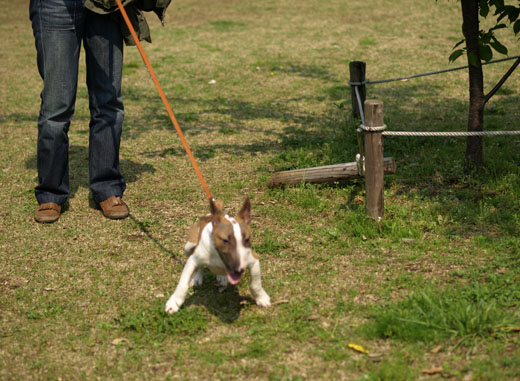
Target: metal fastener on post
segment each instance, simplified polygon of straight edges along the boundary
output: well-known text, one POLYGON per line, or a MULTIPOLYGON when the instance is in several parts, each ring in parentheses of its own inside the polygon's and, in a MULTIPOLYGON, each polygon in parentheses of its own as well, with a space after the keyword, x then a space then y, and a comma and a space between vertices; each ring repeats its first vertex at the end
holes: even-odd
POLYGON ((350 79, 349 83, 351 86, 352 110, 354 117, 360 119, 364 122, 363 113, 363 104, 366 98, 366 85, 365 87, 366 80, 365 76, 366 70, 366 66, 365 62, 359 61, 353 61, 349 63, 350 79))

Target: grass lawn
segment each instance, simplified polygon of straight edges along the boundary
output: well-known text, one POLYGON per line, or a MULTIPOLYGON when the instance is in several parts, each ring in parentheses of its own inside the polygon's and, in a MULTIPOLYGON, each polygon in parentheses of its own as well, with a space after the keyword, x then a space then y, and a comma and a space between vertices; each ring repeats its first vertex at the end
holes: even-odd
MULTIPOLYGON (((0 0, 0 30, 3 36, 0 57, 0 310, 0 379, 261 379, 284 380, 319 379, 368 380, 520 380, 520 137, 485 137, 485 168, 469 177, 463 170, 465 139, 385 137, 385 156, 395 157, 398 172, 385 178, 385 218, 380 226, 365 218, 363 178, 332 184, 268 189, 265 184, 274 171, 355 161, 358 150, 356 132, 359 122, 351 117, 348 63, 356 59, 367 62, 367 78, 377 80, 447 68, 452 47, 460 40, 461 18, 459 1, 227 0, 174 0, 168 11, 164 27, 149 14, 153 43, 143 45, 214 196, 222 199, 233 214, 248 195, 253 203, 253 247, 261 255, 264 287, 274 302, 268 310, 256 306, 249 295, 248 279, 219 293, 213 275, 206 271, 204 285, 191 291, 183 308, 173 316, 163 313, 165 302, 175 288, 185 260, 181 252, 191 223, 208 211, 207 200, 135 47, 126 47, 123 91, 126 112, 120 162, 128 185, 125 198, 131 209, 131 217, 121 221, 107 220, 95 209, 88 190, 88 132, 89 114, 83 54, 75 116, 69 133, 71 198, 61 219, 51 226, 34 223, 37 123, 41 88, 27 2, 0 0)), ((468 101, 466 70, 436 76, 367 87, 368 97, 384 101, 386 125, 393 130, 458 131, 466 130, 468 101)), ((486 107, 485 120, 487 130, 520 130, 520 74, 517 70, 486 107)), ((485 87, 489 92, 512 61, 484 67, 485 87)), ((519 54, 518 42, 510 29, 498 31, 513 56, 519 54)))

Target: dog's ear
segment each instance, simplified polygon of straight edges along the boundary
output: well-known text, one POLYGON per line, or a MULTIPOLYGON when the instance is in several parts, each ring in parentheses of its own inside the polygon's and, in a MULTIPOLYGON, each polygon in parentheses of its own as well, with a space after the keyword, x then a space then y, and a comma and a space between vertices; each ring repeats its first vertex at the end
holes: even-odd
POLYGON ((210 210, 211 214, 219 214, 217 213, 223 214, 224 212, 224 204, 222 200, 220 199, 216 199, 211 198, 210 200, 209 198, 210 206, 210 210))
POLYGON ((218 222, 219 218, 223 213, 222 208, 223 208, 223 204, 222 200, 215 200, 212 198, 209 200, 210 204, 210 211, 212 218, 213 222, 218 222))
POLYGON ((250 224, 251 220, 251 206, 250 199, 248 198, 247 197, 238 215, 239 218, 243 221, 248 224, 250 224))

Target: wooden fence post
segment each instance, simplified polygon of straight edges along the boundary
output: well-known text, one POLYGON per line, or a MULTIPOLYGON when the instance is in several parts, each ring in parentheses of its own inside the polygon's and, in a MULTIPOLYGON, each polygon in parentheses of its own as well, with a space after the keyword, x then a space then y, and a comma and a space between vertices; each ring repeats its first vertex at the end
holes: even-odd
MULTIPOLYGON (((349 63, 350 77, 350 83, 361 84, 357 86, 360 97, 360 104, 362 108, 366 98, 366 87, 364 83, 365 80, 366 66, 365 62, 359 61, 352 61, 349 63)), ((357 99, 354 85, 351 86, 352 112, 354 117, 361 120, 361 111, 357 99)))
MULTIPOLYGON (((383 139, 382 130, 378 131, 365 131, 365 179, 366 201, 366 215, 377 220, 382 219, 384 210, 384 175, 383 152, 383 139)), ((365 108, 365 127, 384 127, 383 102, 376 100, 366 100, 364 104, 365 108)))

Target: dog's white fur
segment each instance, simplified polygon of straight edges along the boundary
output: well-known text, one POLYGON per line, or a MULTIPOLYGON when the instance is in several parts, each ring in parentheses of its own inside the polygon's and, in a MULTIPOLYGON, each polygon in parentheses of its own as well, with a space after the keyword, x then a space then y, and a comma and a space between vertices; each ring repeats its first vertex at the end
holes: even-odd
MULTIPOLYGON (((176 289, 167 302, 165 309, 167 313, 176 313, 185 301, 190 285, 202 285, 203 279, 202 267, 207 267, 216 275, 217 281, 221 286, 227 286, 229 282, 236 284, 239 280, 229 275, 228 266, 223 262, 223 258, 219 253, 215 244, 214 229, 218 229, 218 223, 216 226, 212 220, 203 225, 200 221, 193 229, 200 233, 198 242, 190 241, 191 237, 185 245, 184 252, 189 256, 176 289)), ((236 247, 237 271, 241 274, 244 270, 249 269, 251 278, 250 289, 253 297, 258 305, 264 307, 271 306, 270 297, 262 287, 261 278, 260 263, 258 258, 249 245, 245 245, 243 241, 244 234, 241 230, 241 224, 234 218, 227 215, 221 215, 225 219, 224 223, 230 223, 233 229, 233 235, 236 242, 236 247)), ((248 214, 247 225, 249 229, 250 222, 248 214)), ((249 206, 249 201, 243 204, 249 206)))

